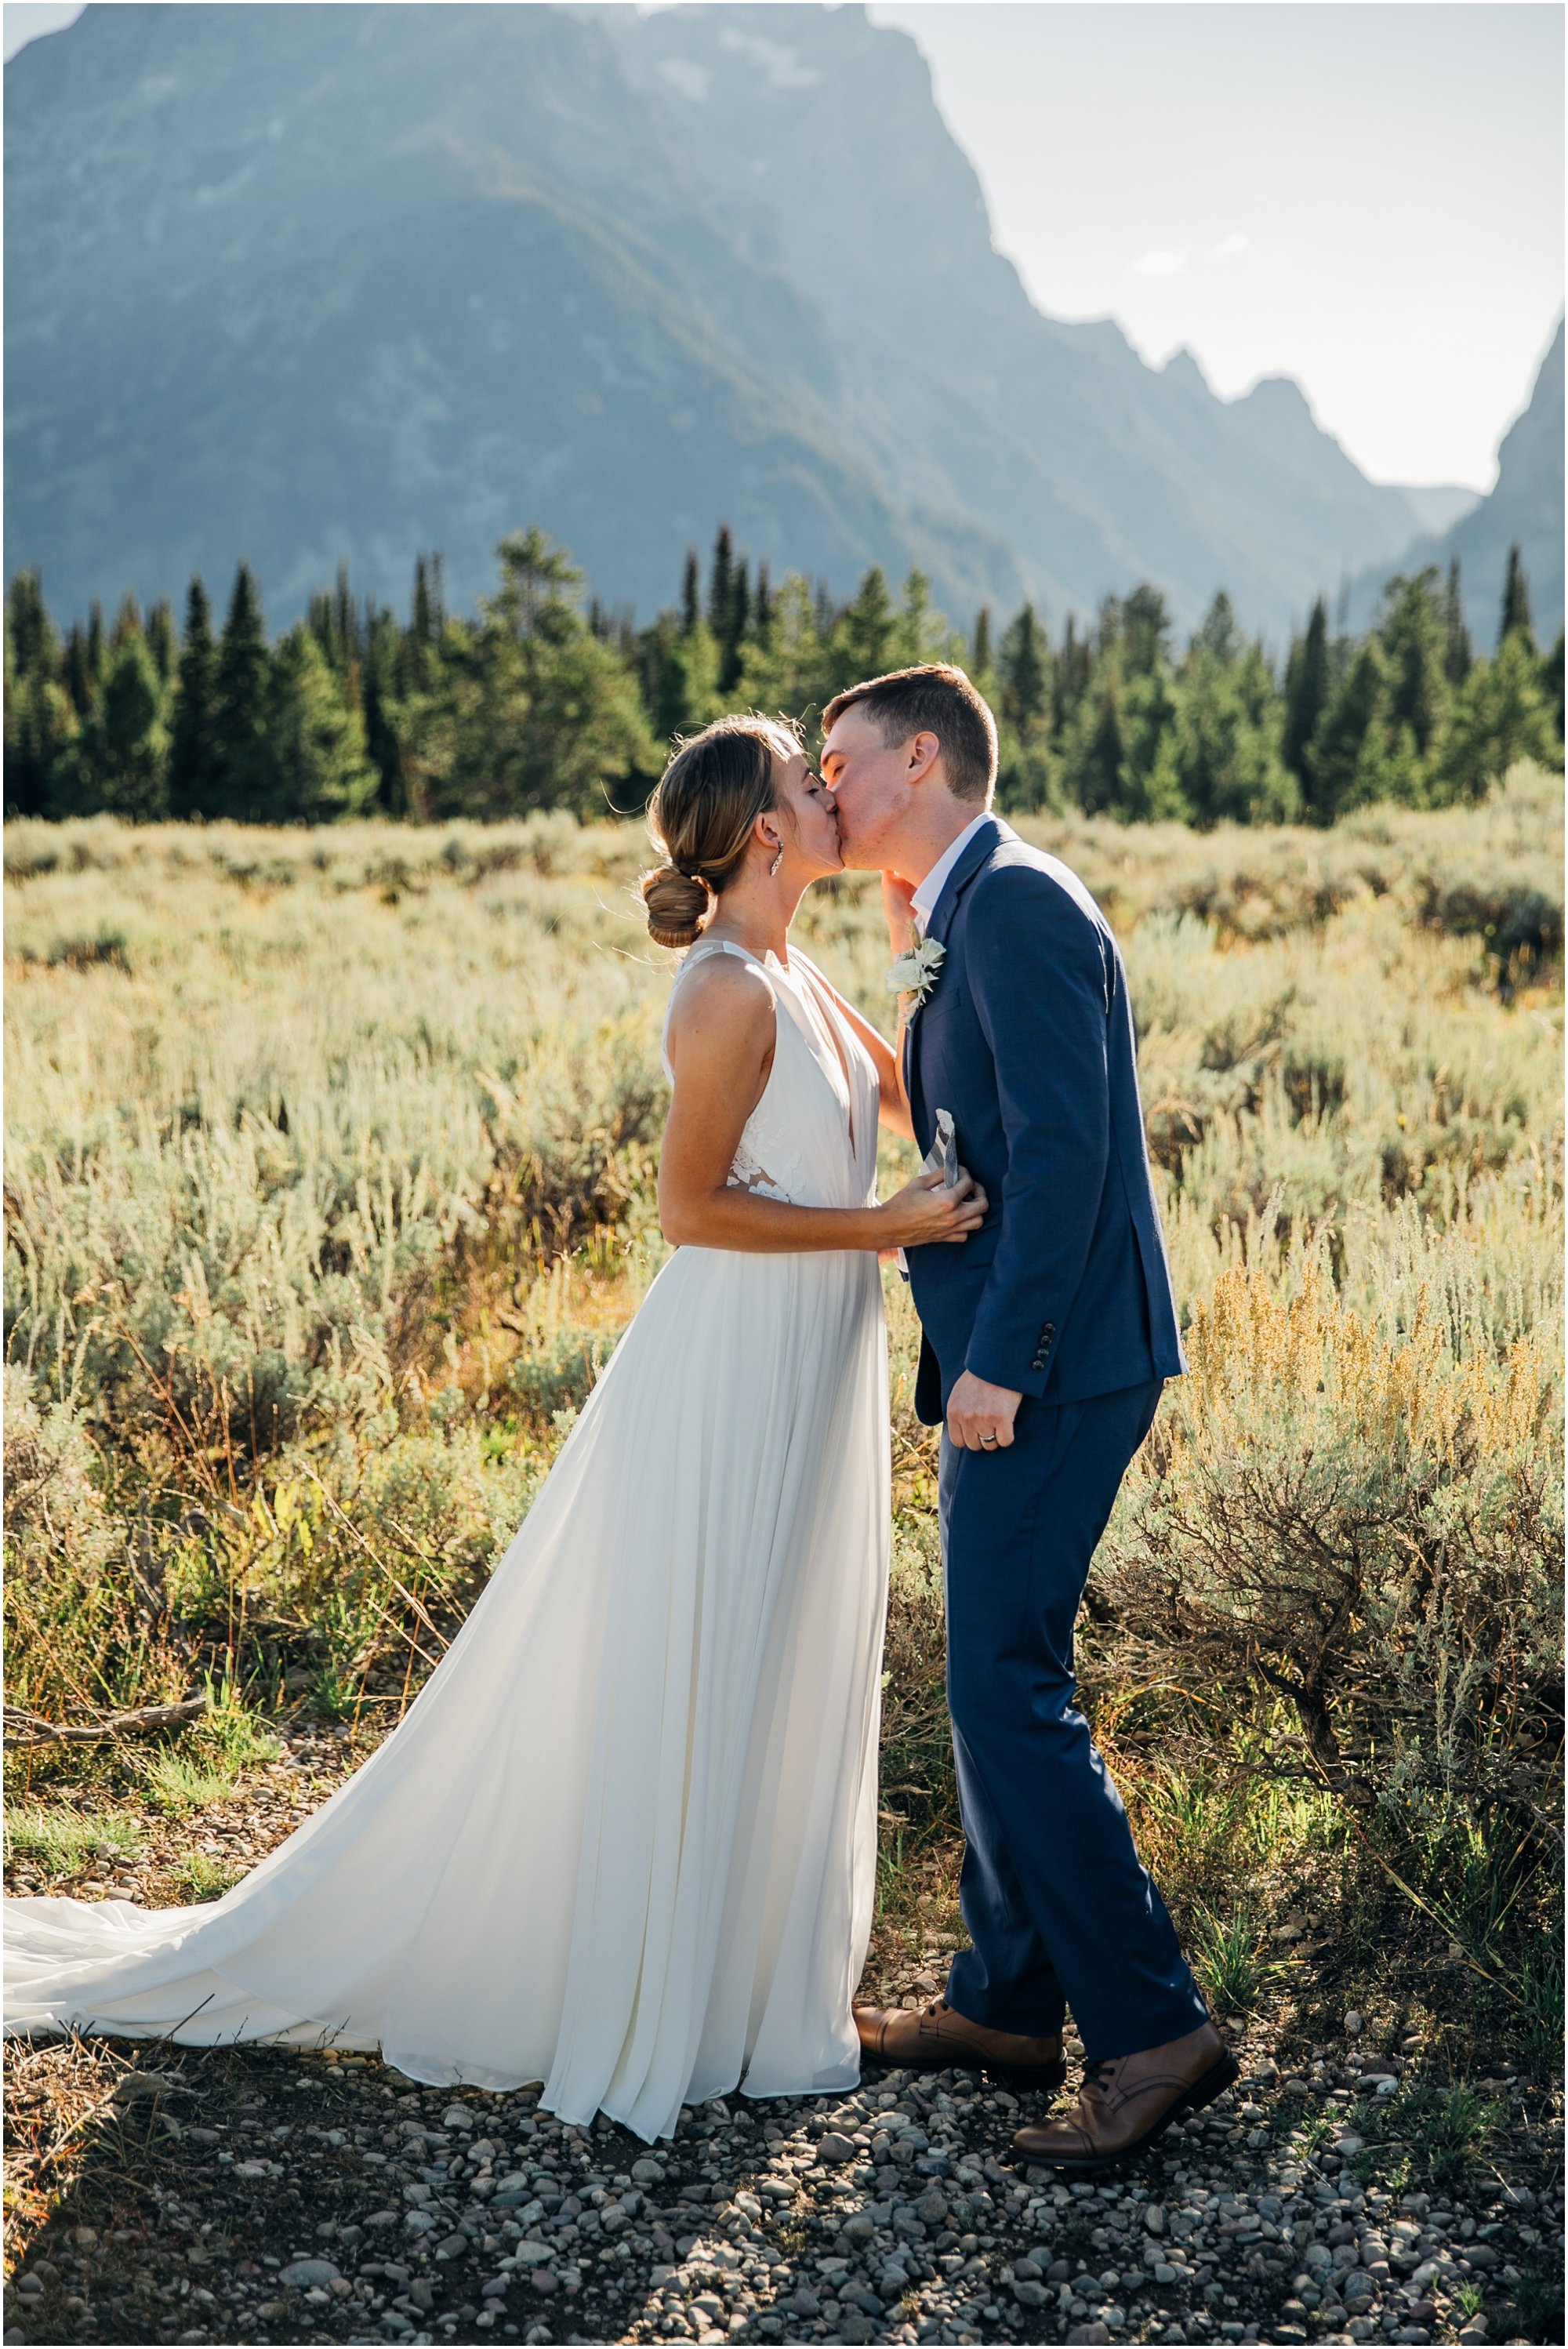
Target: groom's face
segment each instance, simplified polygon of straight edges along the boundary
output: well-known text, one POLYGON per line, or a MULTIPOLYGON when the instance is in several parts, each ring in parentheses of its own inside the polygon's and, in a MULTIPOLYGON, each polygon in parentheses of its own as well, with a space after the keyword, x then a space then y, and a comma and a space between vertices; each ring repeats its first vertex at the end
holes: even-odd
POLYGON ((894 839, 907 813, 912 795, 910 742, 884 741, 881 729, 859 703, 841 714, 825 740, 820 770, 837 804, 841 850, 845 865, 856 869, 880 869, 892 864, 894 839))

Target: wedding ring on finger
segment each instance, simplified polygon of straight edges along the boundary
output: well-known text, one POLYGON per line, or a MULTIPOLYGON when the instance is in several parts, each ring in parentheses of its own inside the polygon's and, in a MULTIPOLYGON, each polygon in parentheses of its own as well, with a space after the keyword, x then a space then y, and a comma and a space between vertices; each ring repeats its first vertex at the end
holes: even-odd
POLYGON ((995 1448, 998 1443, 998 1439, 995 1434, 980 1436, 980 1443, 983 1448, 995 1448))

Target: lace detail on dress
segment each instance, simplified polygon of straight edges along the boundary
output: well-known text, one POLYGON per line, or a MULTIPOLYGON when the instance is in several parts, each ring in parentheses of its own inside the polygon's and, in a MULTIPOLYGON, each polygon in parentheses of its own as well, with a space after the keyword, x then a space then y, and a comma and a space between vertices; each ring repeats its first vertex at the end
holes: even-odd
POLYGON ((748 1148, 744 1133, 727 1181, 727 1187, 742 1187, 749 1192, 786 1200, 788 1195, 748 1148))

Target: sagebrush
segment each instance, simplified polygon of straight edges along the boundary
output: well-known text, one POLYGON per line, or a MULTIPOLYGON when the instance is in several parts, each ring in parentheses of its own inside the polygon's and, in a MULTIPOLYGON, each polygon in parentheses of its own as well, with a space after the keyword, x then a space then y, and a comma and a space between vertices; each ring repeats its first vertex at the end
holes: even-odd
MULTIPOLYGON (((502 827, 126 828, 107 820, 7 827, 7 1618, 11 1701, 53 1720, 211 1689, 213 1723, 139 1760, 30 1754, 16 1832, 64 1852, 74 1791, 180 1808, 266 1751, 255 1725, 299 1703, 372 1731, 394 1722, 479 1590, 665 1252, 651 1197, 665 1094, 657 1046, 672 960, 648 945, 631 888, 647 846, 638 829, 546 816, 502 827)), ((1030 820, 1025 829, 1077 865, 1119 926, 1131 978, 1151 1143, 1191 1361, 1128 1483, 1088 1594, 1079 1664, 1097 1728, 1216 1995, 1311 1991, 1300 1949, 1332 1950, 1335 1965, 1404 1965, 1400 1997, 1548 2042, 1561 1979, 1550 1962, 1560 1729, 1562 789, 1522 767, 1482 806, 1426 814, 1381 808, 1326 833, 1030 820)), ((954 1807, 946 1744, 933 1437, 912 1419, 915 1329, 903 1285, 889 1275, 896 1516, 884 1736, 882 1931, 954 1934, 954 1807)), ((885 944, 873 880, 845 874, 807 901, 800 936, 872 1018, 886 1018, 885 944)))

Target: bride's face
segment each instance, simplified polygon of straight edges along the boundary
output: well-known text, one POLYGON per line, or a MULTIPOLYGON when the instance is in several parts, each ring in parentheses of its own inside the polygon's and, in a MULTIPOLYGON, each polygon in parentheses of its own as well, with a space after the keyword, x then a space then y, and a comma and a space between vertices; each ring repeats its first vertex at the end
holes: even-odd
POLYGON ((789 862, 794 865, 796 877, 810 880, 844 868, 834 799, 827 787, 813 771, 802 752, 787 760, 775 759, 778 812, 783 820, 779 827, 789 862))

